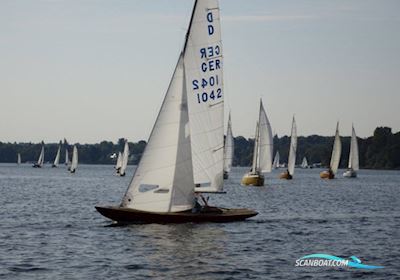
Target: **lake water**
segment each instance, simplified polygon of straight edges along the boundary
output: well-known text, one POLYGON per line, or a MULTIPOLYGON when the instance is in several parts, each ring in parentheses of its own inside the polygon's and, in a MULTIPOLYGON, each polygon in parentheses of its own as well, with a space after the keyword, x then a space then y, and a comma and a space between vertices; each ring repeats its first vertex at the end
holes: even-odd
POLYGON ((228 207, 248 207, 258 211, 259 215, 244 222, 221 224, 135 225, 120 227, 110 227, 110 221, 98 214, 94 208, 96 204, 118 204, 130 181, 134 167, 129 167, 127 177, 116 177, 112 166, 79 165, 76 174, 69 174, 64 167, 35 169, 27 165, 0 164, 0 279, 219 279, 348 279, 352 278, 373 279, 400 279, 400 171, 373 171, 361 170, 357 179, 342 178, 326 181, 319 179, 319 169, 300 170, 296 168, 295 178, 291 181, 276 179, 280 170, 267 175, 265 187, 244 187, 239 184, 241 177, 248 168, 234 168, 230 177, 225 183, 226 195, 213 195, 209 204, 228 207), (367 270, 352 268, 316 267, 295 267, 296 259, 312 253, 324 253, 347 258, 354 255, 361 259, 365 264, 385 266, 381 269, 367 270))

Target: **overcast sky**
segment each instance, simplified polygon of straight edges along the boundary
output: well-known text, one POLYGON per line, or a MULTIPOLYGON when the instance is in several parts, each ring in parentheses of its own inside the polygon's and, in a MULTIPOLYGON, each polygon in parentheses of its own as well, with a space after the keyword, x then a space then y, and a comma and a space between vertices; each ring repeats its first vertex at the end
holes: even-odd
MULTIPOLYGON (((92 143, 125 137, 132 141, 147 140, 163 98, 182 46, 193 3, 189 0, 113 0, 54 0, 40 1, 0 0, 0 141, 37 141, 56 142, 65 137, 71 142, 92 143)), ((234 135, 253 137, 258 110, 258 98, 262 97, 274 132, 281 136, 290 133, 291 118, 295 113, 299 135, 332 135, 339 119, 341 135, 350 135, 352 121, 360 138, 371 135, 376 126, 391 126, 395 132, 400 130, 400 0, 291 0, 220 0, 224 50, 224 72, 226 116, 231 109, 234 135)))

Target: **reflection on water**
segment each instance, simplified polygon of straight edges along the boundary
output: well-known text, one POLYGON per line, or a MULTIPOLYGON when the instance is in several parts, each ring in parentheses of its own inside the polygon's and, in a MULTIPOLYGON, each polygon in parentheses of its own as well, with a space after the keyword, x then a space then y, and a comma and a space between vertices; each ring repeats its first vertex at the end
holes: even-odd
POLYGON ((239 181, 248 168, 235 168, 225 184, 226 195, 215 195, 211 197, 211 204, 227 207, 250 207, 261 213, 248 221, 224 224, 185 224, 167 225, 147 224, 118 227, 111 226, 109 221, 96 212, 94 204, 118 204, 129 183, 134 168, 129 167, 127 177, 116 177, 112 166, 96 166, 80 165, 76 173, 72 175, 63 168, 34 169, 26 165, 20 167, 0 163, 0 220, 0 279, 228 279, 347 279, 355 277, 366 279, 399 279, 400 217, 399 200, 400 171, 360 171, 359 178, 354 180, 341 178, 330 181, 319 180, 319 170, 296 170, 294 181, 278 180, 279 169, 266 176, 266 186, 261 188, 240 186, 239 181), (386 266, 378 271, 368 272, 352 269, 335 269, 295 268, 294 263, 297 258, 310 253, 324 253, 346 257, 356 255, 367 263, 386 266))

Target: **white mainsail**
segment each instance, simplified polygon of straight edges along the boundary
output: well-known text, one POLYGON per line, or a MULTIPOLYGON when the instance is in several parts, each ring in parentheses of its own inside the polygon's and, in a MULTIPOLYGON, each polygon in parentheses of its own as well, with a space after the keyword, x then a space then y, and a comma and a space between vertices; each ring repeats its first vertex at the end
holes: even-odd
POLYGON ((119 171, 122 165, 122 153, 120 152, 118 152, 117 160, 115 168, 119 174, 119 171))
POLYGON ((190 139, 186 89, 185 84, 183 60, 183 55, 181 54, 165 97, 144 151, 133 178, 122 201, 121 206, 149 212, 175 212, 184 211, 192 208, 194 201, 194 184, 192 164, 192 157, 190 139))
POLYGON ((223 187, 224 143, 223 131, 224 125, 224 100, 223 77, 223 58, 221 38, 220 19, 219 5, 217 0, 204 0, 195 2, 195 7, 192 16, 191 21, 184 48, 184 64, 188 102, 194 178, 197 192, 221 192, 223 187))
POLYGON ((331 158, 330 167, 333 173, 336 174, 340 162, 341 152, 341 140, 339 134, 339 121, 337 124, 335 136, 332 153, 331 158))
POLYGON ((128 142, 129 141, 125 140, 124 150, 122 155, 120 171, 119 172, 120 175, 123 176, 125 175, 125 170, 126 170, 129 157, 129 147, 128 142))
POLYGON ((273 164, 273 168, 275 169, 279 168, 280 164, 280 156, 279 151, 277 151, 274 158, 273 164))
POLYGON ((73 151, 71 163, 70 171, 73 172, 75 171, 78 165, 78 151, 76 145, 73 146, 73 151))
POLYGON ((19 152, 17 155, 17 164, 20 165, 21 163, 21 156, 19 152))
POLYGON ((273 139, 271 126, 266 114, 265 110, 263 106, 262 100, 260 99, 259 123, 259 167, 261 172, 271 172, 272 168, 273 144, 273 139))
POLYGON ((38 166, 42 167, 44 163, 44 144, 42 141, 42 146, 41 150, 37 163, 38 166))
POLYGON ((294 116, 292 122, 291 136, 290 147, 289 151, 288 166, 288 170, 290 175, 293 175, 294 173, 296 159, 297 143, 297 131, 296 124, 294 116))
POLYGON ((307 168, 308 166, 308 162, 306 158, 307 157, 303 157, 303 158, 301 166, 303 168, 307 168))
POLYGON ((353 169, 355 171, 359 170, 359 155, 357 137, 355 131, 354 126, 352 126, 352 133, 350 146, 350 150, 348 167, 349 169, 353 169))
POLYGON ((53 165, 54 166, 58 166, 60 158, 61 149, 61 145, 59 145, 56 155, 53 165))
POLYGON ((225 140, 224 151, 224 171, 229 172, 231 171, 231 169, 234 153, 234 140, 232 132, 231 121, 231 117, 229 113, 228 123, 227 132, 225 140))

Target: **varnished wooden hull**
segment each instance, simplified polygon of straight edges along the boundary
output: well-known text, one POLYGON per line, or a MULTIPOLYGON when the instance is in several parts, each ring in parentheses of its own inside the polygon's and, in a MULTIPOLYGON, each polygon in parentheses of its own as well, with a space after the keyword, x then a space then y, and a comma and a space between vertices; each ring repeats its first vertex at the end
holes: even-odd
POLYGON ((136 210, 117 206, 96 206, 97 211, 104 216, 114 221, 121 223, 158 223, 162 224, 171 223, 187 223, 191 222, 195 223, 210 222, 230 222, 241 221, 254 216, 258 214, 258 212, 247 209, 228 209, 224 208, 210 207, 209 211, 202 211, 197 213, 193 213, 190 211, 170 213, 149 212, 136 210))
POLYGON ((289 180, 293 179, 293 177, 290 173, 286 172, 284 172, 280 174, 279 177, 281 179, 285 179, 289 180))
POLYGON ((264 186, 264 176, 261 174, 252 174, 248 173, 244 175, 241 181, 241 184, 247 186, 264 186))
POLYGON ((323 179, 334 179, 335 175, 332 173, 328 171, 322 171, 320 174, 320 178, 323 179))

